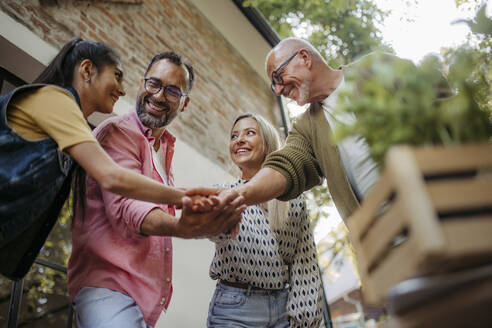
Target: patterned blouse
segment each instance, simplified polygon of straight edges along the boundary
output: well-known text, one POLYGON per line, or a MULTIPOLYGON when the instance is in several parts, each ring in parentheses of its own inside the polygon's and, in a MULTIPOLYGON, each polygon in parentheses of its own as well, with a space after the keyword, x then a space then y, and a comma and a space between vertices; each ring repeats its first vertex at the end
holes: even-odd
MULTIPOLYGON (((210 239, 216 243, 216 252, 210 268, 210 278, 232 282, 246 283, 256 287, 267 289, 280 289, 288 284, 290 286, 287 305, 290 327, 318 327, 322 321, 321 284, 317 261, 316 249, 309 219, 305 209, 304 200, 301 196, 290 201, 287 219, 281 230, 272 231, 264 209, 258 205, 249 206, 243 214, 238 235, 234 241, 224 234, 210 239)), ((246 182, 241 179, 237 182, 224 186, 233 188, 246 182)))

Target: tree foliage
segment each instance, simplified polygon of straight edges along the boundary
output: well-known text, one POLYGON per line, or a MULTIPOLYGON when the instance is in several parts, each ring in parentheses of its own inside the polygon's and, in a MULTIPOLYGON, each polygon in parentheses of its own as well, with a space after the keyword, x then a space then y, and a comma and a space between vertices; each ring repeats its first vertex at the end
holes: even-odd
POLYGON ((243 3, 244 6, 253 6, 259 9, 282 39, 294 35, 304 37, 314 45, 333 67, 350 62, 359 56, 378 49, 391 50, 382 43, 381 32, 378 27, 383 21, 387 13, 381 10, 369 0, 248 0, 243 3))
POLYGON ((486 5, 481 5, 479 0, 456 0, 458 8, 464 8, 477 11, 475 18, 470 20, 459 20, 454 23, 468 24, 472 33, 468 36, 466 44, 457 49, 443 49, 445 63, 452 67, 457 58, 463 58, 466 56, 470 57, 474 67, 470 67, 470 80, 474 85, 476 92, 475 99, 482 108, 491 110, 492 104, 492 20, 486 16, 486 5))
POLYGON ((485 6, 480 9, 474 20, 466 21, 474 33, 489 36, 488 40, 482 39, 478 49, 468 45, 460 47, 447 53, 447 68, 438 56, 427 56, 419 65, 382 54, 375 56, 366 57, 359 62, 357 71, 345 72, 345 88, 340 92, 339 110, 351 113, 357 118, 353 124, 340 125, 334 139, 339 141, 350 135, 363 135, 370 146, 371 155, 381 166, 388 148, 396 144, 425 145, 442 145, 486 141, 492 136, 490 92, 491 88, 490 69, 490 45, 483 47, 484 42, 489 43, 492 35, 492 20, 485 17, 485 6), (440 72, 447 69, 449 87, 440 72))

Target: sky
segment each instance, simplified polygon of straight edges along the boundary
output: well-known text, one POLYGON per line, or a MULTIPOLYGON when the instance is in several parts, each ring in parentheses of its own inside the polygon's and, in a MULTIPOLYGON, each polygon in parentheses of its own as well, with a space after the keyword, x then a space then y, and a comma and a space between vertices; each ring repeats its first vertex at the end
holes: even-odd
MULTIPOLYGON (((384 41, 391 44, 397 55, 401 57, 410 59, 417 63, 428 53, 439 53, 442 47, 455 47, 463 43, 469 31, 468 27, 465 23, 453 24, 453 22, 459 19, 469 19, 473 17, 475 12, 466 8, 460 9, 456 8, 455 0, 372 0, 380 9, 392 11, 391 15, 386 19, 384 24, 381 28, 384 41), (410 2, 410 6, 405 4, 410 2)), ((487 16, 491 16, 492 6, 492 1, 488 0, 487 16)))

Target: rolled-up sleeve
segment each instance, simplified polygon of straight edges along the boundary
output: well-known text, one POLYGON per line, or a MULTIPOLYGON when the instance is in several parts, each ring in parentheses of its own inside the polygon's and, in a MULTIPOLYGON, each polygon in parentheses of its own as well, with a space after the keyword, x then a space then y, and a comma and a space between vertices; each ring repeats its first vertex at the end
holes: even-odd
MULTIPOLYGON (((131 199, 124 197, 101 188, 102 197, 105 207, 106 215, 112 226, 117 232, 126 237, 144 237, 140 230, 142 222, 149 212, 155 208, 162 208, 157 204, 131 199)), ((109 154, 117 164, 121 166, 136 172, 142 174, 141 146, 137 140, 125 130, 111 124, 98 132, 96 136, 104 150, 109 154)))
POLYGON ((293 199, 299 196, 304 191, 308 190, 322 182, 322 173, 318 162, 314 154, 313 148, 310 140, 308 131, 304 131, 301 125, 296 122, 289 133, 285 146, 279 150, 268 155, 262 167, 269 167, 281 173, 287 180, 287 185, 286 192, 277 199, 284 201, 293 199))

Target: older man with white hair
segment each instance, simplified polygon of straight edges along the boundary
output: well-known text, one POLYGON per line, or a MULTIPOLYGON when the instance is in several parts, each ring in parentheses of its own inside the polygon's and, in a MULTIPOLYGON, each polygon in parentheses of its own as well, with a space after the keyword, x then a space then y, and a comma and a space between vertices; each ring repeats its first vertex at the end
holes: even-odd
MULTIPOLYGON (((247 204, 261 203, 273 198, 289 200, 319 184, 326 178, 330 193, 343 219, 351 215, 358 206, 360 201, 369 191, 379 175, 378 167, 369 154, 369 150, 364 138, 360 136, 351 137, 336 146, 331 142, 332 132, 336 127, 336 122, 350 123, 355 117, 336 113, 334 109, 338 100, 338 94, 344 83, 346 73, 353 70, 358 71, 358 61, 336 69, 330 67, 317 50, 307 41, 297 38, 288 38, 283 40, 269 52, 266 58, 266 71, 271 80, 271 89, 277 96, 282 95, 295 101, 300 105, 310 104, 309 108, 297 118, 282 149, 268 155, 261 170, 246 184, 236 189, 222 192, 222 196, 232 193, 238 193, 244 196, 247 204)), ((389 54, 371 54, 371 56, 381 55, 386 60, 402 60, 389 54)), ((201 189, 194 189, 189 194, 211 192, 201 189)))

